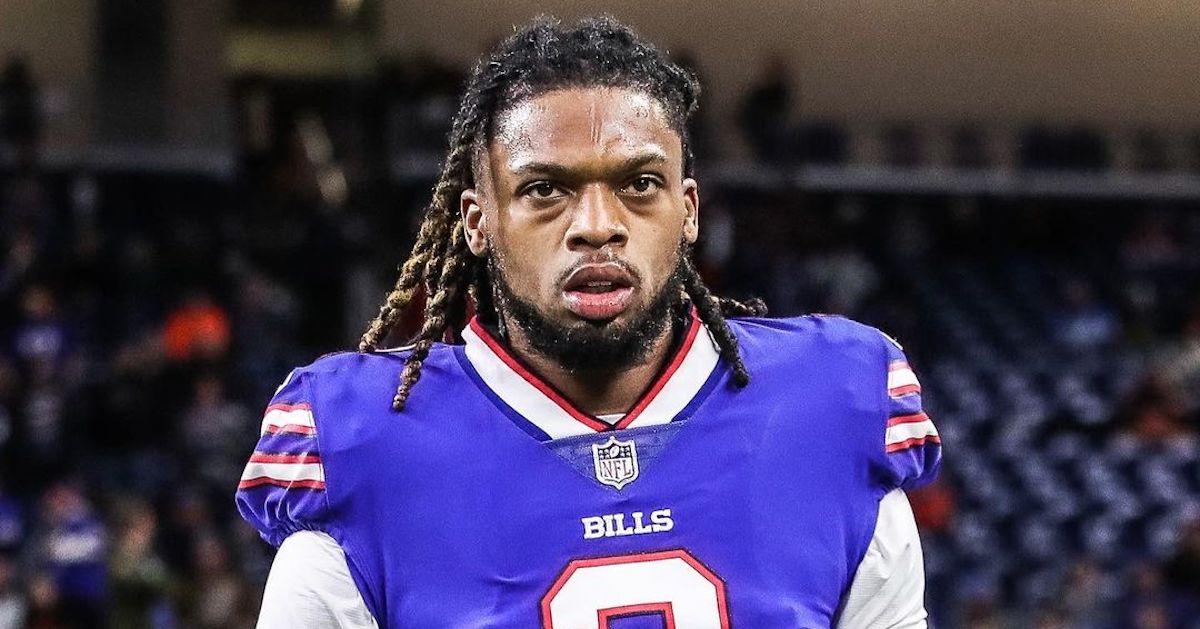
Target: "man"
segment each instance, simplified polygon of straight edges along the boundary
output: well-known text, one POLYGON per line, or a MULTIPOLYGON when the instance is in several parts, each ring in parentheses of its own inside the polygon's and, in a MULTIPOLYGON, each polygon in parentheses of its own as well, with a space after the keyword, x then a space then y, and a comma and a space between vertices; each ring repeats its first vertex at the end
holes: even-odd
POLYGON ((449 155, 411 256, 357 352, 328 356, 289 375, 267 410, 261 439, 238 489, 240 512, 279 550, 266 589, 259 626, 633 628, 924 627, 923 572, 916 529, 903 490, 931 480, 941 460, 937 433, 921 409, 919 387, 898 346, 876 330, 833 316, 764 320, 761 302, 741 303, 710 295, 688 257, 699 230, 699 198, 685 129, 699 90, 694 78, 615 21, 599 18, 568 28, 542 19, 514 34, 474 69, 452 130, 449 155), (379 350, 414 294, 427 291, 423 325, 411 347, 379 350), (442 344, 442 338, 461 334, 465 344, 442 344), (478 314, 465 326, 468 300, 478 314))

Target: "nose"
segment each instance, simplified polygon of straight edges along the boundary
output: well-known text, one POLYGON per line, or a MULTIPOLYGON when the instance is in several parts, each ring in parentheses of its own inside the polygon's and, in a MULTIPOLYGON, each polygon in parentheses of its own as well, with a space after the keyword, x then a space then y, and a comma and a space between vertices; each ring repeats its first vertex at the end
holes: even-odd
POLYGON ((604 185, 589 185, 582 192, 573 213, 572 222, 568 229, 566 236, 568 248, 572 250, 583 248, 599 249, 607 245, 624 245, 628 240, 628 231, 624 221, 624 207, 614 191, 604 185))

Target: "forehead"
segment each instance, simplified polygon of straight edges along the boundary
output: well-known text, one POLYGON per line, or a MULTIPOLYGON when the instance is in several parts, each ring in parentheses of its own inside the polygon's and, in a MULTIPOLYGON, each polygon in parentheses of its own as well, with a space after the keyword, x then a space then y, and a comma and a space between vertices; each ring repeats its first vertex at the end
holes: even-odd
POLYGON ((507 109, 496 122, 492 144, 493 159, 500 158, 497 166, 513 172, 530 163, 549 163, 584 166, 600 161, 621 160, 657 153, 667 160, 682 161, 681 139, 671 126, 660 103, 642 92, 621 88, 593 87, 556 90, 525 99, 507 109))

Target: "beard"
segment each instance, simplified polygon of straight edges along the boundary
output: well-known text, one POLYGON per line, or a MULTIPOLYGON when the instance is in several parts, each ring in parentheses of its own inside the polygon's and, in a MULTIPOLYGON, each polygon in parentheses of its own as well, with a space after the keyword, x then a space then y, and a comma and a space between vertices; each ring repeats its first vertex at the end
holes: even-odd
POLYGON ((496 307, 501 320, 507 324, 519 327, 535 352, 554 361, 568 371, 579 373, 613 371, 643 362, 653 346, 675 319, 673 315, 683 312, 684 302, 682 287, 686 269, 684 262, 685 249, 681 247, 672 273, 658 289, 648 306, 625 323, 583 320, 573 325, 564 325, 551 320, 535 304, 516 295, 506 279, 502 266, 493 254, 489 253, 487 258, 488 272, 496 292, 496 307))

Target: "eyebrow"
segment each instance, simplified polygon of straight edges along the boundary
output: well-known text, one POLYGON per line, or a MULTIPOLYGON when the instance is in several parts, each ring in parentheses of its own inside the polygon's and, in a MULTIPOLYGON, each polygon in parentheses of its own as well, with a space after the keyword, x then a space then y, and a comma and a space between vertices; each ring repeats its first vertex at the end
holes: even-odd
MULTIPOLYGON (((545 162, 529 162, 520 164, 511 171, 517 175, 542 174, 559 179, 568 179, 577 178, 588 169, 582 169, 574 168, 560 164, 545 162)), ((629 158, 625 160, 615 168, 610 170, 607 174, 624 174, 652 164, 661 164, 667 162, 667 157, 665 153, 659 150, 651 150, 629 158)))

